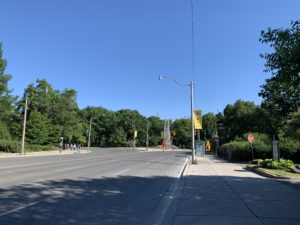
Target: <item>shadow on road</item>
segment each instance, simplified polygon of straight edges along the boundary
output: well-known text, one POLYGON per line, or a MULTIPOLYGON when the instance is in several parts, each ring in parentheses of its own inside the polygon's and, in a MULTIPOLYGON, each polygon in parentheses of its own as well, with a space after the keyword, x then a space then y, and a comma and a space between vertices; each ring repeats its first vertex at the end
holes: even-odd
MULTIPOLYGON (((135 224, 139 225, 146 224, 162 197, 176 178, 159 176, 147 178, 142 177, 122 176, 113 178, 109 177, 90 179, 85 178, 74 180, 68 179, 16 186, 0 190, 0 224, 7 225, 67 225, 75 224, 82 225, 135 224)), ((233 216, 250 216, 247 208, 241 203, 241 198, 251 202, 252 211, 256 213, 256 207, 262 207, 264 203, 269 204, 279 201, 277 211, 285 210, 285 205, 279 202, 288 202, 300 206, 300 191, 281 184, 275 186, 272 180, 246 177, 193 176, 187 176, 184 180, 184 186, 177 211, 183 215, 210 215, 227 214, 233 216)), ((275 213, 266 211, 266 215, 275 213)))
POLYGON ((169 186, 169 185, 177 179, 169 177, 156 177, 148 178, 138 177, 123 176, 112 178, 105 177, 97 179, 86 179, 72 180, 66 179, 62 180, 16 186, 5 189, 0 189, 0 220, 0 224, 6 225, 31 224, 45 225, 56 224, 76 224, 80 225, 89 224, 144 224, 151 215, 154 209, 169 186), (7 213, 16 209, 20 209, 13 212, 7 213))

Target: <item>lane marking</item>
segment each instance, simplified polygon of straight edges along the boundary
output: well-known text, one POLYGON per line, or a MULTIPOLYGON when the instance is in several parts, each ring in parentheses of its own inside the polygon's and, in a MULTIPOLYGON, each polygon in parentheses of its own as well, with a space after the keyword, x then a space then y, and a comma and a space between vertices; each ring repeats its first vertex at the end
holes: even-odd
POLYGON ((38 203, 40 202, 34 202, 29 204, 28 204, 24 206, 19 207, 15 209, 5 212, 0 214, 0 217, 10 214, 14 212, 19 211, 26 208, 37 204, 38 203))
POLYGON ((89 158, 80 159, 68 160, 60 161, 50 162, 36 163, 34 164, 20 165, 5 167, 0 167, 0 170, 12 169, 16 169, 24 167, 31 167, 43 165, 47 165, 60 164, 72 162, 82 161, 89 160, 96 160, 100 159, 104 161, 105 159, 106 161, 104 162, 111 161, 119 161, 116 159, 107 158, 101 157, 93 157, 89 158))
POLYGON ((127 170, 123 170, 113 174, 115 176, 117 176, 130 170, 131 169, 125 169, 127 170))
POLYGON ((77 167, 72 167, 61 169, 56 170, 53 172, 58 172, 71 170, 81 168, 85 166, 75 166, 77 167))

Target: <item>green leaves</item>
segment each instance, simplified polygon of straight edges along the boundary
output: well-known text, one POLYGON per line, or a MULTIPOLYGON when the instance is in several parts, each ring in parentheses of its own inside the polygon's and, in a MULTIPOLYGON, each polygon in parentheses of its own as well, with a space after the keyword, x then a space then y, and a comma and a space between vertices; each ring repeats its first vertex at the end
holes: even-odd
POLYGON ((260 41, 263 43, 268 44, 274 49, 273 53, 262 54, 262 56, 266 61, 265 65, 266 69, 265 72, 272 72, 272 77, 266 80, 265 84, 261 86, 262 88, 259 94, 264 100, 262 106, 268 110, 272 118, 271 125, 273 129, 273 134, 277 136, 280 129, 297 109, 300 105, 300 20, 291 22, 291 27, 284 29, 267 29, 267 31, 262 31, 260 41))

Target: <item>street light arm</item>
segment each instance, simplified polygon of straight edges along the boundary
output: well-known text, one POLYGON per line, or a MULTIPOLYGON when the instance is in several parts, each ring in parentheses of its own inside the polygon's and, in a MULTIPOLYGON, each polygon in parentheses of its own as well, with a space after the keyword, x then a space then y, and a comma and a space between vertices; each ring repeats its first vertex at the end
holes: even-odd
POLYGON ((169 79, 181 86, 191 86, 191 84, 184 84, 171 77, 167 76, 159 75, 159 80, 162 80, 166 78, 167 79, 169 79))

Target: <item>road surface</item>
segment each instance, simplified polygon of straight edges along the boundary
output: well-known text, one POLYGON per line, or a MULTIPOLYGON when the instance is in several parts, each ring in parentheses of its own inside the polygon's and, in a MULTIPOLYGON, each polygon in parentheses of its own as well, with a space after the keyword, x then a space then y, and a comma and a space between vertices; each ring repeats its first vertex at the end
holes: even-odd
POLYGON ((0 225, 55 225, 78 224, 82 225, 115 224, 125 225, 130 224, 147 224, 164 196, 172 184, 176 183, 189 154, 185 152, 150 152, 121 149, 99 149, 87 154, 10 158, 0 159, 0 225))

